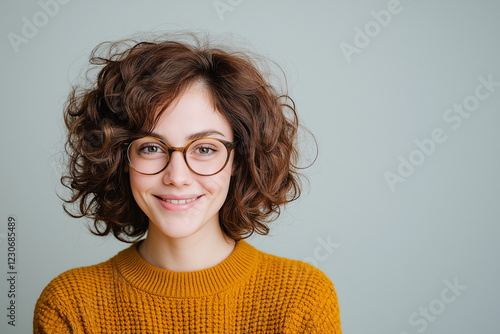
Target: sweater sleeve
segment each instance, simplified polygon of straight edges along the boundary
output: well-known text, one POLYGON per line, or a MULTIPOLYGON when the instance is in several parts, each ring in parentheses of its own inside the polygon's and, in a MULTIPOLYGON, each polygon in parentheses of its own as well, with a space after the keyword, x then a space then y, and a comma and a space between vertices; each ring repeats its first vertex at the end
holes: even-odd
POLYGON ((341 327, 337 295, 332 282, 322 271, 306 263, 307 278, 302 287, 303 291, 296 309, 293 321, 289 322, 285 333, 302 334, 341 334, 341 327))
POLYGON ((318 285, 318 288, 313 295, 313 298, 317 301, 314 307, 311 311, 311 315, 310 320, 304 333, 318 333, 341 334, 340 319, 337 295, 332 282, 323 273, 324 277, 318 285))
POLYGON ((82 308, 77 306, 78 292, 74 290, 74 285, 69 271, 60 275, 54 279, 45 287, 35 305, 33 321, 33 334, 64 334, 69 333, 74 334, 79 333, 83 333, 84 331, 80 324, 82 308))
POLYGON ((58 298, 51 287, 50 285, 45 288, 37 302, 35 307, 35 311, 33 319, 33 334, 74 333, 70 325, 66 315, 64 315, 58 302, 58 298))
POLYGON ((36 305, 34 314, 33 325, 33 334, 59 334, 74 333, 69 323, 64 315, 48 301, 39 299, 36 305))

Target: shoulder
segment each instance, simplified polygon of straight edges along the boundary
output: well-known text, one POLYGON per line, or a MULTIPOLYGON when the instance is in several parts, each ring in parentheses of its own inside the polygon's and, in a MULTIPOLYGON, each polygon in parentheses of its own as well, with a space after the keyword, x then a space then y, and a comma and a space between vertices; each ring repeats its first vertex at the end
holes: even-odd
POLYGON ((333 283, 326 274, 319 269, 308 263, 301 261, 274 255, 259 251, 260 255, 259 269, 257 270, 268 275, 278 278, 282 278, 289 284, 299 285, 305 288, 321 288, 329 286, 333 287, 333 283))
POLYGON ((78 294, 90 293, 97 288, 100 283, 105 282, 107 278, 111 276, 113 271, 112 266, 112 259, 107 260, 107 261, 97 264, 89 266, 74 268, 66 271, 53 278, 43 290, 40 296, 39 301, 49 300, 55 297, 63 298, 69 295, 74 296, 78 294))
POLYGON ((338 300, 334 285, 330 279, 324 272, 308 263, 260 252, 260 260, 255 276, 257 285, 264 291, 268 291, 268 295, 273 295, 275 303, 287 304, 288 309, 285 322, 293 332, 324 333, 341 333, 338 300))
POLYGON ((94 299, 104 291, 109 291, 114 283, 116 276, 116 263, 119 258, 130 252, 130 247, 119 252, 115 255, 107 260, 97 264, 70 269, 58 275, 50 281, 40 294, 36 304, 36 308, 43 307, 56 308, 63 306, 82 304, 94 299))
POLYGON ((270 287, 291 300, 296 300, 300 303, 308 301, 311 307, 321 307, 326 304, 337 305, 337 295, 333 283, 330 279, 324 272, 308 263, 274 255, 259 251, 260 257, 255 276, 256 284, 261 286, 265 289, 270 287))
POLYGON ((49 282, 40 295, 35 305, 33 323, 34 333, 57 332, 68 332, 69 324, 77 324, 80 316, 85 309, 87 304, 100 294, 105 284, 110 284, 110 278, 113 274, 113 268, 112 259, 95 265, 70 269, 60 274, 49 282))

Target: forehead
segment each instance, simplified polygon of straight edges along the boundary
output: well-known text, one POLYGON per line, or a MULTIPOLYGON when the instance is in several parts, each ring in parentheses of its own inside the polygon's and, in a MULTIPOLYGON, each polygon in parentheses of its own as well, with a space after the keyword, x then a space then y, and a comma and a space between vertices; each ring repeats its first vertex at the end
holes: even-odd
POLYGON ((214 106, 208 91, 201 84, 194 84, 189 88, 164 110, 152 131, 173 145, 181 145, 196 133, 213 133, 213 136, 232 141, 233 139, 233 131, 227 119, 214 106))

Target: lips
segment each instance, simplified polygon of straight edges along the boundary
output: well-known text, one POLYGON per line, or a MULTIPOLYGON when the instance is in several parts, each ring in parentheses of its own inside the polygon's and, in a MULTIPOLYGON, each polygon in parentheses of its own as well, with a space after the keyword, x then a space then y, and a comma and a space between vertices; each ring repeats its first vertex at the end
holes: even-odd
POLYGON ((197 199, 202 196, 200 196, 187 199, 167 199, 157 196, 157 198, 163 201, 173 204, 184 204, 189 203, 196 200, 197 199))
POLYGON ((170 196, 172 195, 161 196, 155 195, 160 205, 164 208, 170 211, 183 211, 188 209, 192 207, 198 203, 198 201, 203 195, 198 196, 194 195, 180 196, 170 196))

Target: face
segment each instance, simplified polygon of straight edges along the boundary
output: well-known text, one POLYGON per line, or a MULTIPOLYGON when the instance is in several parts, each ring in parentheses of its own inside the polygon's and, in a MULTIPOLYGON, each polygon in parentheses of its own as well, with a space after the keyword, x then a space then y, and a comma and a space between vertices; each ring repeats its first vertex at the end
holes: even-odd
MULTIPOLYGON (((219 224, 218 213, 226 198, 231 178, 233 159, 233 153, 224 169, 215 175, 207 176, 201 176, 193 173, 187 166, 181 152, 174 152, 168 165, 161 173, 154 175, 143 175, 129 167, 130 182, 133 195, 137 203, 150 220, 148 235, 155 233, 167 238, 183 238, 196 235, 201 236, 209 231, 220 230, 219 224)), ((202 137, 211 137, 227 141, 233 141, 232 128, 223 115, 216 110, 212 104, 209 96, 203 86, 195 84, 164 112, 153 130, 153 136, 160 138, 171 147, 185 147, 193 138, 202 137)))

